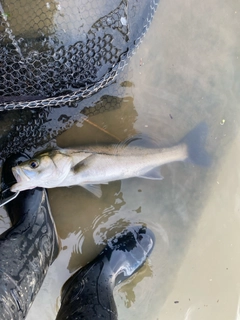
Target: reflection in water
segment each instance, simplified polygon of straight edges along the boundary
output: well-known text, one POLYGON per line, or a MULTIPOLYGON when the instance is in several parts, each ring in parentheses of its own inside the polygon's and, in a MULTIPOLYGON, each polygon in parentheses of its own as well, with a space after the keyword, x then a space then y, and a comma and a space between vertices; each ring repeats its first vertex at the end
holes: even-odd
POLYGON ((57 145, 62 148, 72 147, 76 147, 80 145, 85 145, 97 143, 114 143, 126 140, 126 139, 135 135, 136 131, 133 126, 138 116, 134 104, 134 99, 130 96, 117 97, 115 96, 105 95, 91 108, 87 108, 82 114, 89 116, 89 121, 78 123, 74 125, 67 131, 57 137, 57 145))
MULTIPOLYGON (((2 7, 6 16, 7 21, 11 29, 13 34, 18 38, 23 37, 21 42, 22 44, 21 50, 24 48, 24 40, 23 38, 27 39, 33 43, 33 39, 39 38, 43 40, 45 35, 46 36, 50 35, 53 31, 53 18, 57 10, 57 3, 51 0, 46 3, 45 1, 39 1, 34 3, 27 0, 20 0, 16 2, 6 1, 2 1, 2 7)), ((39 45, 41 42, 39 40, 39 45)))
POLYGON ((146 277, 152 277, 152 269, 150 264, 149 263, 149 259, 142 268, 138 271, 137 276, 135 273, 133 276, 131 280, 126 283, 124 283, 118 291, 119 296, 123 301, 126 308, 130 308, 134 303, 136 299, 134 288, 146 277))
POLYGON ((236 317, 235 320, 239 320, 240 318, 240 296, 238 299, 238 304, 236 313, 236 317))

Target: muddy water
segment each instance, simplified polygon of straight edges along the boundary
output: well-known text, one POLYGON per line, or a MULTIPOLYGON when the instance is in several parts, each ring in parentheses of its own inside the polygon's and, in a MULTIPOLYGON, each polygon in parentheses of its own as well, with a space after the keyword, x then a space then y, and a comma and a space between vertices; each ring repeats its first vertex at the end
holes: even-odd
MULTIPOLYGON (((62 284, 78 268, 84 265, 99 253, 108 238, 130 224, 143 223, 153 230, 156 236, 155 249, 144 267, 128 281, 114 290, 120 319, 137 319, 185 320, 240 319, 239 303, 240 289, 240 260, 238 256, 239 245, 240 209, 239 195, 240 123, 239 101, 240 67, 239 35, 240 25, 240 5, 236 0, 224 1, 210 0, 201 2, 185 0, 180 2, 162 0, 154 20, 141 46, 131 61, 125 76, 127 82, 121 108, 91 117, 82 124, 78 123, 56 139, 60 147, 76 146, 80 144, 122 141, 136 134, 150 137, 163 146, 175 144, 202 120, 209 126, 206 148, 211 155, 212 163, 210 167, 199 167, 189 163, 176 163, 167 165, 162 168, 163 181, 153 181, 142 179, 132 179, 114 182, 102 187, 103 195, 100 199, 79 187, 48 190, 50 201, 62 245, 62 251, 52 266, 28 316, 30 320, 40 319, 47 320, 54 319, 59 305, 59 297, 62 284)), ((9 226, 3 210, 2 228, 9 226)))

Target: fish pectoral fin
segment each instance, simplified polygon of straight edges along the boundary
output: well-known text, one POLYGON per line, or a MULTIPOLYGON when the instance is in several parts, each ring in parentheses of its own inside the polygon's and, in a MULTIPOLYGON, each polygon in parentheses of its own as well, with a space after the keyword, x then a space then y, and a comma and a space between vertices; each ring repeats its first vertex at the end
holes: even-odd
POLYGON ((155 180, 163 180, 164 178, 161 174, 159 169, 154 168, 143 175, 142 175, 138 177, 148 179, 155 180))
POLYGON ((82 171, 84 167, 85 170, 87 168, 85 167, 89 165, 88 163, 89 159, 92 160, 90 159, 94 159, 95 155, 96 154, 91 154, 89 155, 85 158, 79 162, 71 169, 74 174, 76 174, 82 171))
POLYGON ((85 188, 87 190, 92 193, 99 198, 103 195, 102 194, 101 186, 99 185, 93 184, 95 185, 91 184, 84 184, 86 185, 81 185, 81 187, 85 188))

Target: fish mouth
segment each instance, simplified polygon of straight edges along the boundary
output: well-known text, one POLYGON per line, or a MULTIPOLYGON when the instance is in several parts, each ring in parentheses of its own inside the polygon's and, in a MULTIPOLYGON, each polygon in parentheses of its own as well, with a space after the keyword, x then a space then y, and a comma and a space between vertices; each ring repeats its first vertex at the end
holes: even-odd
POLYGON ((12 168, 12 172, 17 182, 18 183, 26 181, 30 181, 29 177, 28 177, 20 167, 17 166, 12 168))

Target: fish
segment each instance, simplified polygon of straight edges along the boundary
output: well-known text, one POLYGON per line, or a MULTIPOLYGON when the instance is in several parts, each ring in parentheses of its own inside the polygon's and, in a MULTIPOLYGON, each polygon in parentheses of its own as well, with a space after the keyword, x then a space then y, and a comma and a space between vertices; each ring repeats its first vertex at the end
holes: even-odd
POLYGON ((210 164, 210 157, 203 147, 206 139, 207 125, 203 121, 191 131, 177 144, 171 147, 163 148, 150 148, 134 146, 129 143, 124 143, 101 146, 96 145, 74 149, 60 149, 44 152, 12 168, 12 172, 17 182, 11 188, 12 193, 38 187, 48 188, 63 187, 68 187, 78 185, 83 187, 91 192, 99 198, 102 194, 100 184, 107 184, 108 182, 136 177, 155 180, 163 180, 159 167, 165 164, 178 161, 191 161, 192 163, 205 166, 210 164))

